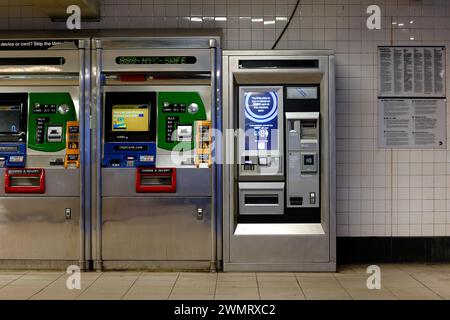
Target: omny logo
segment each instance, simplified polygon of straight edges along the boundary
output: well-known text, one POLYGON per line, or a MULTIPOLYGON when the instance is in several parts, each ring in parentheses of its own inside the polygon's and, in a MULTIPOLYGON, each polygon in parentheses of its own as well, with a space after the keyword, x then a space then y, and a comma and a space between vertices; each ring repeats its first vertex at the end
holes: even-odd
POLYGON ((75 265, 70 265, 67 269, 66 273, 71 275, 66 279, 66 286, 68 290, 72 290, 76 289, 77 290, 81 290, 81 271, 79 266, 75 265))
POLYGON ((381 270, 379 266, 375 265, 370 265, 369 267, 368 265, 366 272, 367 274, 371 274, 368 278, 366 282, 367 288, 370 290, 376 289, 379 290, 381 289, 381 270))

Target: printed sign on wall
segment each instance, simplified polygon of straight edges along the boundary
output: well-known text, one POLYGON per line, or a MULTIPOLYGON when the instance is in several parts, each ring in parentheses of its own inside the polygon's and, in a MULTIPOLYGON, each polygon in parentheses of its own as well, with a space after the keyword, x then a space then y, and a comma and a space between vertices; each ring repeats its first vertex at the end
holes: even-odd
POLYGON ((378 97, 445 97, 445 47, 379 47, 379 76, 378 97))
POLYGON ((429 149, 446 149, 446 99, 378 99, 378 139, 380 148, 406 148, 429 149))
POLYGON ((414 47, 400 46, 398 47, 379 47, 378 120, 378 145, 383 148, 446 149, 446 101, 445 64, 446 50, 444 46, 414 47))

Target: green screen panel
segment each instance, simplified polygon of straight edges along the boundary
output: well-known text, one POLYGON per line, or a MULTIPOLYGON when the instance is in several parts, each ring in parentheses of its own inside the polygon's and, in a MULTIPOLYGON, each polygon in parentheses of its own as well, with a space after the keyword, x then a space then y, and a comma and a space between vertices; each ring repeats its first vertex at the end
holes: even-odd
POLYGON ((30 100, 28 116, 28 147, 31 149, 44 152, 57 152, 66 149, 66 125, 67 121, 77 121, 75 106, 69 93, 30 93, 30 100))
POLYGON ((175 146, 180 150, 180 143, 183 150, 192 150, 194 147, 195 137, 194 122, 198 120, 207 120, 205 107, 198 92, 158 92, 158 148, 169 150, 173 150, 175 146))

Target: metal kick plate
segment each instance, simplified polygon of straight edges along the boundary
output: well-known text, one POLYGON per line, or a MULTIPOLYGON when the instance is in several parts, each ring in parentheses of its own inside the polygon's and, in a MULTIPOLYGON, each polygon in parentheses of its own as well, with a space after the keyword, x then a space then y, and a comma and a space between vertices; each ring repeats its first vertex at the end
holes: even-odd
POLYGON ((141 197, 112 197, 103 199, 103 224, 102 255, 104 260, 187 260, 194 261, 198 260, 207 261, 212 261, 211 210, 211 198, 207 197, 186 198, 174 197, 167 197, 151 198, 145 195, 141 197), (199 220, 196 213, 198 208, 203 208, 203 219, 199 220))
POLYGON ((79 259, 80 229, 80 199, 76 197, 36 197, 32 198, 18 197, 0 198, 0 260, 7 259, 74 260, 79 259), (67 207, 72 209, 71 219, 67 221, 65 213, 67 207))

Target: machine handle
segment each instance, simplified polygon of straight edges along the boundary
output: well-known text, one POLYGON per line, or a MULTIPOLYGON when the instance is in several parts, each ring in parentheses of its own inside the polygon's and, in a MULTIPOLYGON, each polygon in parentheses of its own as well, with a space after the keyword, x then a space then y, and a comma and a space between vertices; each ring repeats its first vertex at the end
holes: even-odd
POLYGON ((176 168, 136 168, 136 193, 172 193, 176 192, 176 168))
POLYGON ((5 172, 5 193, 20 193, 41 194, 45 193, 45 169, 28 169, 7 169, 5 172))

